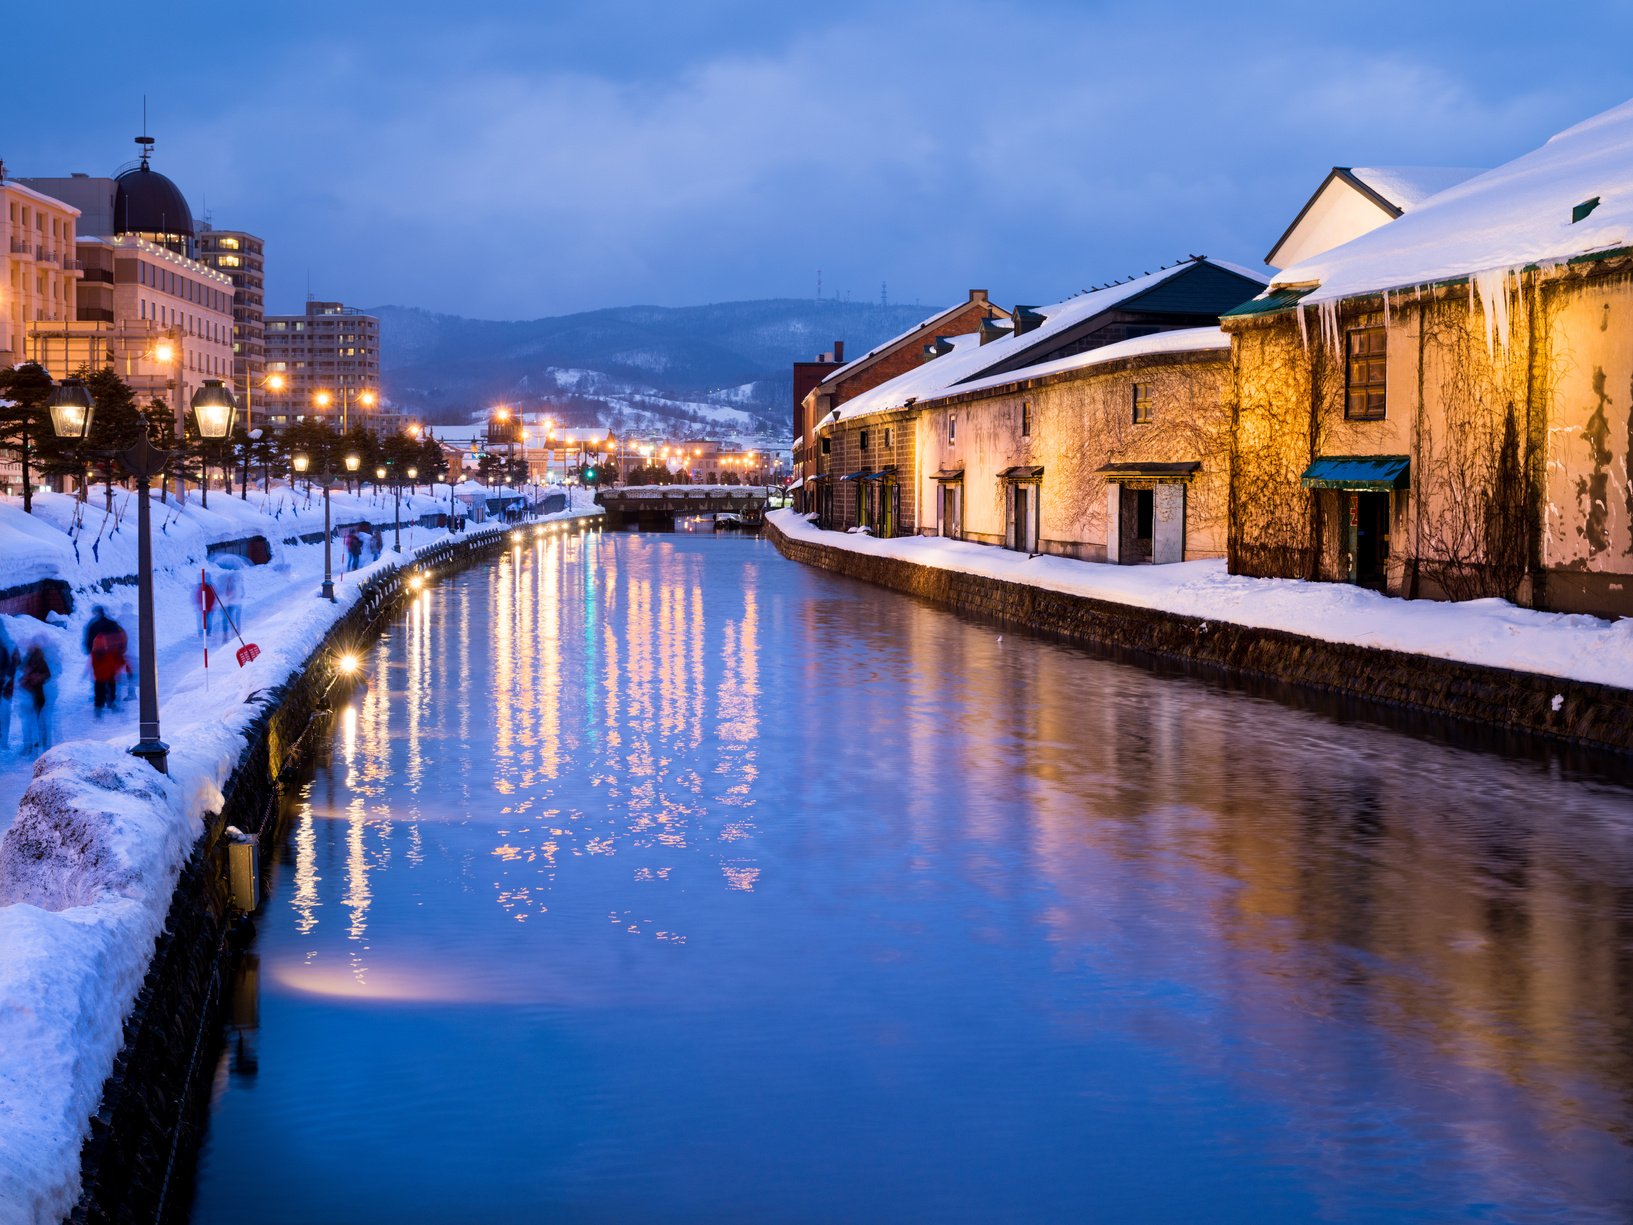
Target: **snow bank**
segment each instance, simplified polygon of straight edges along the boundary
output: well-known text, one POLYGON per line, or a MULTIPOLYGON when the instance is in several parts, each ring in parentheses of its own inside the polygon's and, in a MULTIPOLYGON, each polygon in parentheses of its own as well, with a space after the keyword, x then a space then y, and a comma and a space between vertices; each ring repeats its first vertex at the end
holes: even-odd
POLYGON ((1457 603, 1401 600, 1348 584, 1231 576, 1220 559, 1155 566, 1120 566, 1049 556, 1031 557, 1008 549, 935 537, 876 538, 821 530, 793 511, 771 511, 767 518, 782 532, 796 539, 1133 606, 1257 628, 1280 630, 1325 641, 1400 651, 1462 662, 1633 689, 1633 618, 1612 622, 1591 616, 1538 612, 1493 599, 1457 603))

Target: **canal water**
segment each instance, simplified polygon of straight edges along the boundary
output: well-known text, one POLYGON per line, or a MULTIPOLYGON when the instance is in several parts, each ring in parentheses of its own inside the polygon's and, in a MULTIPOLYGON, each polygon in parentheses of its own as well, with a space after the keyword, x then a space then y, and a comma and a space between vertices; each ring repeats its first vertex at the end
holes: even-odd
POLYGON ((292 808, 253 958, 231 992, 233 1018, 195 1189, 196 1222, 1268 1222, 1629 1221, 1633 1212, 1633 792, 1545 759, 1515 760, 1335 718, 964 620, 911 599, 795 565, 754 537, 593 534, 535 540, 424 592, 368 657, 369 684, 344 710, 292 808))

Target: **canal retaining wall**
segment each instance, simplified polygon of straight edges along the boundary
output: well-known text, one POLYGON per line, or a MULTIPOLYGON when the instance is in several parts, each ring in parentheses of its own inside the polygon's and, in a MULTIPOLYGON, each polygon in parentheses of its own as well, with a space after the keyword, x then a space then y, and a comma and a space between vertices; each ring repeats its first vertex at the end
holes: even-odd
POLYGON ((1299 634, 1177 614, 843 548, 791 536, 769 521, 766 531, 780 552, 792 560, 919 597, 957 612, 1135 658, 1176 662, 1187 670, 1227 678, 1266 682, 1344 698, 1375 709, 1409 712, 1624 754, 1633 754, 1633 691, 1594 683, 1491 667, 1400 651, 1336 643, 1299 634))
POLYGON ((403 567, 366 579, 354 604, 333 625, 303 665, 278 686, 259 691, 252 699, 259 708, 224 790, 220 812, 205 814, 205 830, 183 870, 135 1008, 125 1025, 123 1047, 108 1080, 81 1155, 81 1197, 70 1220, 84 1225, 187 1220, 196 1153, 206 1119, 213 1070, 220 1053, 224 999, 233 956, 251 937, 249 919, 233 904, 226 853, 234 829, 259 837, 263 883, 279 838, 280 785, 325 726, 332 695, 353 683, 335 667, 341 653, 363 650, 411 593, 411 575, 443 576, 489 559, 510 544, 510 529, 498 525, 421 550, 403 567))

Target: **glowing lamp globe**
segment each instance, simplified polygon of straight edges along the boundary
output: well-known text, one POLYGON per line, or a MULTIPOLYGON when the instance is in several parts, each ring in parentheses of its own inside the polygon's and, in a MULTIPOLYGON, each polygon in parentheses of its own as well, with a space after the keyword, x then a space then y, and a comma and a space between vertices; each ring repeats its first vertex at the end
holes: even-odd
POLYGON ((356 472, 360 469, 361 461, 360 456, 354 453, 346 455, 344 461, 347 472, 356 472))
POLYGON ((213 440, 223 439, 230 434, 236 410, 236 402, 232 393, 220 379, 208 379, 193 395, 191 405, 197 427, 202 438, 213 440))
POLYGON ((82 441, 89 435, 95 405, 90 390, 83 381, 77 378, 66 378, 52 389, 47 402, 55 436, 66 441, 82 441))
POLYGON ((310 458, 304 454, 297 454, 292 457, 292 463, 295 473, 304 474, 309 470, 310 464, 310 458))

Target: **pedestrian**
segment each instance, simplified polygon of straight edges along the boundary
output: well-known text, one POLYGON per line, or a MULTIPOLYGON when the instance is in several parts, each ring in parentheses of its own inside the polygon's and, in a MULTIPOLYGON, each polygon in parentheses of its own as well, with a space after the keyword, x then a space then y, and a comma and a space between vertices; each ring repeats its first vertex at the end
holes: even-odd
POLYGON ((11 715, 17 673, 21 662, 21 657, 5 626, 3 618, 0 618, 0 750, 8 749, 10 744, 10 733, 11 715))
POLYGON ((383 529, 377 525, 372 531, 370 542, 373 561, 378 561, 383 551, 383 529))
POLYGON ((126 670, 127 635, 122 627, 111 618, 104 616, 100 628, 91 643, 90 657, 93 680, 95 713, 99 719, 106 710, 111 711, 116 708, 118 697, 118 679, 126 670))
POLYGON ((348 557, 347 570, 352 571, 360 569, 363 546, 363 536, 357 528, 349 530, 346 539, 346 545, 348 557))
MULTIPOLYGON (((83 631, 82 644, 84 652, 89 659, 93 681, 94 706, 97 717, 101 716, 105 707, 111 708, 114 704, 114 674, 107 674, 109 653, 115 643, 115 633, 121 639, 124 633, 107 614, 104 605, 93 605, 91 617, 83 631)), ((123 647, 121 643, 119 650, 121 665, 123 660, 123 647)))
POLYGON ((16 684, 21 693, 20 707, 22 739, 22 752, 37 753, 48 747, 50 742, 49 708, 51 672, 42 643, 37 639, 31 642, 23 656, 16 684))
MULTIPOLYGON (((127 639, 126 650, 125 688, 124 696, 126 700, 134 699, 137 695, 137 688, 140 662, 135 640, 127 639)), ((121 605, 119 619, 122 626, 133 626, 137 623, 134 610, 128 601, 121 605)))
POLYGON ((242 623, 243 581, 237 570, 227 569, 221 575, 216 585, 222 611, 221 634, 224 643, 232 633, 242 633, 242 623))

